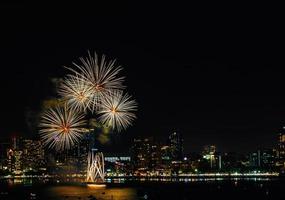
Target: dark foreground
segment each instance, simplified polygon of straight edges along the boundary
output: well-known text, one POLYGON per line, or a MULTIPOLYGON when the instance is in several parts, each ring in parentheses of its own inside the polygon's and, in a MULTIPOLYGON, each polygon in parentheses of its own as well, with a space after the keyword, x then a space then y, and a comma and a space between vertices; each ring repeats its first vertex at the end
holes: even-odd
POLYGON ((0 200, 11 199, 19 200, 24 199, 55 200, 63 199, 66 200, 83 200, 98 199, 105 200, 109 199, 118 200, 159 199, 187 200, 190 199, 196 200, 197 199, 216 199, 221 200, 225 199, 229 200, 234 199, 240 199, 244 200, 249 199, 259 200, 268 199, 285 199, 285 180, 277 179, 269 179, 265 180, 210 180, 212 181, 203 180, 179 182, 135 182, 115 183, 108 184, 106 188, 97 189, 88 187, 84 184, 67 184, 53 183, 55 184, 36 182, 22 182, 18 183, 12 180, 1 181, 0 186, 0 200))

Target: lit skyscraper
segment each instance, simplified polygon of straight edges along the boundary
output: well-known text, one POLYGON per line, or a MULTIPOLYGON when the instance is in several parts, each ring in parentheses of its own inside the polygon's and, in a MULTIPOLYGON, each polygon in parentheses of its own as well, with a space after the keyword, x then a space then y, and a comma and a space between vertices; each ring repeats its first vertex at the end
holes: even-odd
POLYGON ((7 141, 1 141, 0 146, 0 169, 2 169, 2 170, 7 167, 7 149, 9 149, 10 145, 11 144, 7 141))
POLYGON ((45 155, 43 145, 41 141, 37 140, 26 139, 22 141, 23 148, 22 159, 23 166, 23 170, 27 171, 32 170, 36 170, 45 165, 45 155))
POLYGON ((182 135, 176 132, 174 132, 169 136, 168 140, 169 138, 169 145, 171 149, 172 159, 173 160, 182 160, 183 158, 183 140, 181 136, 182 135))
POLYGON ((9 171, 12 172, 13 172, 15 168, 14 163, 15 162, 14 157, 14 153, 12 149, 9 149, 7 152, 7 166, 9 171))
POLYGON ((147 170, 149 167, 151 155, 151 149, 152 145, 151 144, 151 140, 148 138, 144 138, 146 139, 134 139, 133 144, 130 150, 131 155, 131 159, 133 167, 136 170, 141 170, 139 171, 147 170))
POLYGON ((17 174, 22 174, 23 165, 22 164, 23 155, 23 151, 19 150, 15 150, 14 153, 14 170, 15 168, 14 173, 17 174))
POLYGON ((285 157, 285 127, 283 127, 283 129, 281 133, 279 133, 278 149, 279 157, 280 159, 284 159, 285 157))

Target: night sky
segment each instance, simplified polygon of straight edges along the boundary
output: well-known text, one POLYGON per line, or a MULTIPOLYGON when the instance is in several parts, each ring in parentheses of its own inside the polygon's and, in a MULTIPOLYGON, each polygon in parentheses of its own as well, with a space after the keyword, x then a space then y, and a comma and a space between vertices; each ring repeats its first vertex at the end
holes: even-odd
POLYGON ((226 10, 215 9, 210 5, 197 8, 191 5, 151 4, 109 4, 60 6, 56 5, 38 5, 12 4, 1 4, 0 9, 0 61, 1 70, 0 87, 1 91, 0 134, 4 137, 13 134, 29 136, 37 134, 29 129, 27 116, 31 115, 32 111, 39 109, 43 100, 54 95, 54 88, 51 82, 51 78, 64 76, 68 71, 62 67, 65 65, 69 66, 81 56, 87 56, 87 49, 105 55, 110 59, 117 59, 117 63, 125 68, 122 73, 126 77, 127 91, 133 95, 139 104, 138 118, 132 127, 113 138, 113 150, 125 151, 132 137, 154 136, 162 142, 173 130, 180 133, 184 136, 186 152, 199 151, 204 144, 216 144, 220 151, 252 151, 262 147, 272 147, 276 144, 278 131, 285 125, 284 64, 281 41, 281 30, 284 24, 277 12, 271 12, 264 8, 251 7, 236 9, 230 5, 226 10))

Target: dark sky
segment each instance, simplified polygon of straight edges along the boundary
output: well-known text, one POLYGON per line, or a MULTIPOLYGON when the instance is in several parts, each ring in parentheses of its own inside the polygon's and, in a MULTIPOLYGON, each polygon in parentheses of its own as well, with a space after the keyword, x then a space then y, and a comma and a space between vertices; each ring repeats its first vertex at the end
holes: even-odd
POLYGON ((200 150, 203 144, 216 144, 220 151, 251 151, 261 147, 271 147, 276 144, 278 131, 285 124, 284 63, 281 40, 283 25, 278 11, 248 5, 240 8, 230 5, 225 10, 223 6, 215 8, 210 5, 197 7, 190 5, 122 3, 106 4, 91 5, 45 5, 1 4, 0 9, 0 39, 1 77, 0 81, 1 97, 1 112, 0 134, 4 136, 15 134, 32 135, 26 124, 27 111, 37 109, 44 99, 53 95, 53 89, 49 79, 53 77, 62 77, 67 71, 61 66, 69 65, 79 57, 86 55, 88 50, 106 54, 109 59, 117 58, 117 63, 124 67, 122 74, 126 76, 126 83, 128 90, 137 100, 139 104, 138 118, 133 127, 116 137, 114 142, 117 149, 124 149, 131 138, 141 136, 154 136, 161 140, 175 130, 181 133, 185 140, 186 152, 200 150))

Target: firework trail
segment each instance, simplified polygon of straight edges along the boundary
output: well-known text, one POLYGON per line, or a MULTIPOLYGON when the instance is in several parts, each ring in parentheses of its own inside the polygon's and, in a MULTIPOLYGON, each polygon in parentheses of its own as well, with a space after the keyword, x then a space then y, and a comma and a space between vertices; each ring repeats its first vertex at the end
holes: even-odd
POLYGON ((58 90, 58 92, 67 102, 70 106, 81 111, 86 111, 86 109, 91 107, 93 95, 91 88, 87 85, 85 81, 81 81, 83 80, 77 75, 69 75, 69 76, 65 78, 65 79, 60 86, 58 90))
POLYGON ((106 61, 104 54, 100 60, 95 52, 93 58, 88 51, 88 57, 85 58, 81 57, 80 60, 81 64, 73 63, 73 64, 77 69, 67 68, 75 73, 78 78, 83 82, 82 84, 89 86, 92 93, 92 107, 93 111, 98 108, 97 104, 99 104, 103 96, 107 93, 109 93, 114 90, 120 90, 125 88, 122 84, 124 77, 119 77, 119 72, 123 69, 119 66, 115 66, 115 60, 106 61))
POLYGON ((44 145, 50 148, 54 148, 57 150, 62 150, 69 149, 80 140, 86 130, 86 129, 82 128, 86 125, 86 121, 83 119, 84 115, 80 113, 73 108, 66 105, 62 107, 58 106, 54 108, 50 108, 43 113, 40 124, 40 132, 42 141, 44 145))
POLYGON ((100 105, 100 109, 98 111, 99 116, 100 114, 99 120, 104 124, 111 126, 113 130, 115 129, 119 132, 123 129, 125 129, 132 124, 133 121, 136 117, 134 113, 132 112, 137 110, 137 104, 135 100, 131 100, 131 96, 127 94, 123 94, 123 92, 121 91, 114 91, 110 94, 104 95, 104 96, 100 105))

